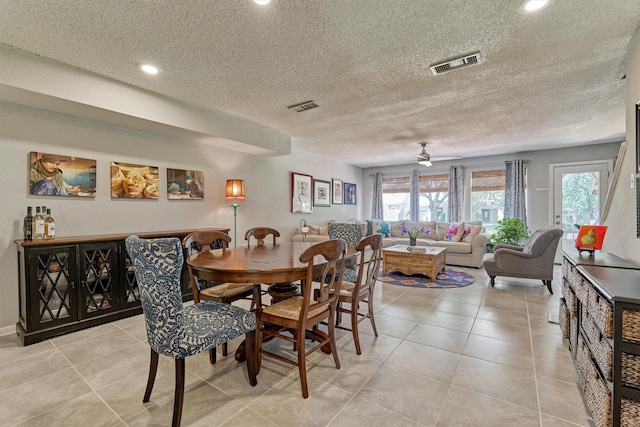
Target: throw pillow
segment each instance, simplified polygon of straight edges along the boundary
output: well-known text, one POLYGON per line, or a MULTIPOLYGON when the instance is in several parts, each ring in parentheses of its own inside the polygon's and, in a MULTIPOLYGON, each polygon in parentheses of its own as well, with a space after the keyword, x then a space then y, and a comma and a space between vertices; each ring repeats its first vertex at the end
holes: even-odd
POLYGON ((389 224, 382 221, 373 221, 372 224, 372 233, 370 234, 378 233, 383 235, 383 237, 390 237, 390 231, 389 224))
POLYGON ((469 243, 472 243, 473 238, 480 233, 482 229, 482 225, 475 225, 465 224, 464 231, 462 239, 462 241, 469 243))
POLYGON ((464 223, 452 223, 444 237, 444 240, 455 242, 461 241, 464 231, 464 223))
POLYGON ((444 238, 448 231, 452 223, 444 222, 438 222, 436 223, 437 233, 437 240, 442 241, 440 240, 444 240, 444 238))

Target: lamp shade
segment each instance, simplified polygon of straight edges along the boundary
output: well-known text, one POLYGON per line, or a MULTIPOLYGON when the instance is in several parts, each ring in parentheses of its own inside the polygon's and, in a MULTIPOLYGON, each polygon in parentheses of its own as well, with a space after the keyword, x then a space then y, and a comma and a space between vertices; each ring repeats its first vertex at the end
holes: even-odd
POLYGON ((244 180, 232 179, 226 181, 226 202, 238 202, 246 200, 245 191, 244 180))

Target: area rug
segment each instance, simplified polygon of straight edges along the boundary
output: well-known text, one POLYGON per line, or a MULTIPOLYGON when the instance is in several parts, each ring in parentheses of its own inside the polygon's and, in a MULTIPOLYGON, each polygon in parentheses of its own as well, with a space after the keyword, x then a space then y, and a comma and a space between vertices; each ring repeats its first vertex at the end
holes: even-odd
POLYGON ((385 283, 402 286, 421 288, 455 288, 468 286, 475 282, 474 277, 464 272, 455 270, 447 267, 444 272, 438 273, 435 283, 427 276, 419 274, 411 275, 405 275, 399 272, 390 270, 384 275, 381 267, 379 275, 377 280, 385 283))

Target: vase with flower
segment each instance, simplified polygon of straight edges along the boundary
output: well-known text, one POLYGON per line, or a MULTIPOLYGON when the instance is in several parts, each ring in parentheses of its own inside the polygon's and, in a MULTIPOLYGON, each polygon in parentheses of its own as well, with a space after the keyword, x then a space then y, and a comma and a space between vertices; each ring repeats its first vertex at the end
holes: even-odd
POLYGON ((423 227, 418 227, 414 226, 410 227, 407 227, 403 224, 401 227, 402 234, 405 235, 405 234, 409 236, 409 246, 416 246, 416 240, 419 234, 422 233, 426 234, 430 234, 430 230, 428 230, 423 227))

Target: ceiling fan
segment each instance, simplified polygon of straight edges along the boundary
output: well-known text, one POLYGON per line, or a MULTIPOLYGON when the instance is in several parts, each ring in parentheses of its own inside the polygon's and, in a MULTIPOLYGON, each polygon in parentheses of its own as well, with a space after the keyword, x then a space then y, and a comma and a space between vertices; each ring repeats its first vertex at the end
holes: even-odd
POLYGON ((460 156, 436 157, 432 157, 426 150, 426 146, 427 142, 421 142, 420 144, 422 147, 422 151, 418 154, 417 159, 417 163, 428 167, 432 166, 432 161, 451 160, 455 160, 463 158, 460 156))

